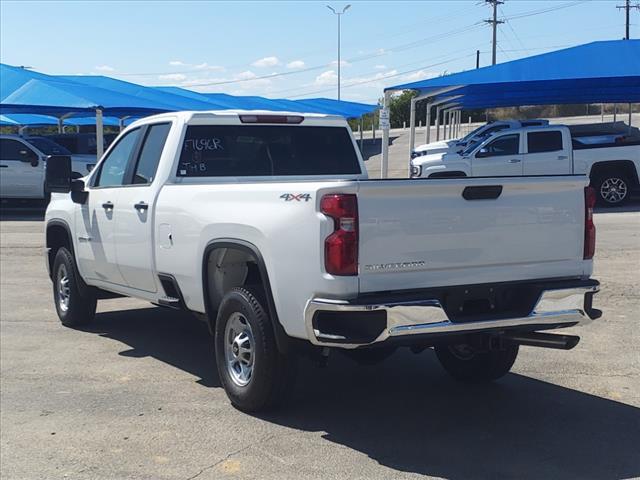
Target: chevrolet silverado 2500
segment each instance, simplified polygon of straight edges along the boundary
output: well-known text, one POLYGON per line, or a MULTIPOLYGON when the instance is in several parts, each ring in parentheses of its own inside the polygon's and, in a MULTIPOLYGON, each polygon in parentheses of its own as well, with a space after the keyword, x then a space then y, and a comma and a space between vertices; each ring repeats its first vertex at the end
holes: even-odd
POLYGON ((587 130, 574 132, 566 126, 550 125, 546 126, 533 126, 503 130, 478 143, 473 143, 460 152, 441 153, 417 157, 411 160, 410 168, 412 177, 440 178, 444 177, 473 176, 565 175, 570 174, 587 175, 601 205, 606 206, 620 205, 629 200, 631 191, 640 189, 639 173, 640 169, 640 136, 611 135, 595 132, 591 136, 587 130))
POLYGON ((494 380, 508 373, 522 344, 570 349, 579 337, 543 332, 585 323, 601 314, 591 306, 599 282, 590 279, 596 234, 591 216, 593 196, 585 176, 411 180, 370 180, 346 120, 331 116, 291 113, 221 111, 168 113, 138 120, 123 131, 91 173, 83 179, 72 179, 68 157, 53 158, 47 170, 47 188, 54 192, 45 217, 47 257, 56 309, 62 324, 75 328, 93 319, 97 300, 115 295, 137 297, 158 305, 190 311, 209 324, 214 340, 218 372, 231 402, 242 410, 255 411, 276 404, 291 387, 298 354, 326 355, 331 349, 344 349, 361 362, 379 361, 401 345, 418 352, 432 346, 445 369, 459 380, 494 380))

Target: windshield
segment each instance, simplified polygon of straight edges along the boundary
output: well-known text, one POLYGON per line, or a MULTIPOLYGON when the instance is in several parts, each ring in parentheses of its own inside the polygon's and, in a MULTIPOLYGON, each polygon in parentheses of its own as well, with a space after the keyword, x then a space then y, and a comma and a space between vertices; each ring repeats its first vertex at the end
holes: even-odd
POLYGON ((71 152, 62 146, 46 138, 40 137, 29 137, 25 139, 39 150, 46 155, 71 155, 71 152))

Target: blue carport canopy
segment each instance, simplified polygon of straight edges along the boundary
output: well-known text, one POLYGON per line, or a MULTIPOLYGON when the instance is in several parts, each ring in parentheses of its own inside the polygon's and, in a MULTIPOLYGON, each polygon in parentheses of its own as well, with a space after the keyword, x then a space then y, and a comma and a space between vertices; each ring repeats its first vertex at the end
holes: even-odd
POLYGON ((385 91, 414 89, 423 97, 431 96, 435 99, 453 95, 463 95, 455 102, 465 108, 488 108, 508 106, 583 103, 629 103, 640 102, 640 40, 617 40, 595 42, 487 67, 386 88, 385 91))

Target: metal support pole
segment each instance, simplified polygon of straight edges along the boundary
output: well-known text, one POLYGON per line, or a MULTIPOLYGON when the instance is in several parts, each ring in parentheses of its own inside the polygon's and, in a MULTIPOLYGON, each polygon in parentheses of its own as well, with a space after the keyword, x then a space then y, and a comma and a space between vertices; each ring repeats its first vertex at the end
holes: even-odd
POLYGON ((375 140, 375 126, 376 114, 375 110, 372 114, 372 139, 375 140))
POLYGON ((432 107, 431 103, 427 103, 426 110, 426 128, 425 139, 425 143, 430 143, 430 138, 431 116, 431 111, 432 107))
POLYGON ((449 110, 444 109, 443 114, 443 140, 449 139, 448 138, 448 134, 447 129, 449 118, 449 110))
POLYGON ((613 122, 615 123, 617 120, 617 103, 615 104, 614 105, 613 122))
POLYGON ((361 154, 363 151, 363 133, 364 123, 363 116, 361 116, 360 121, 360 146, 361 154))
POLYGON ((58 119, 58 133, 60 134, 64 133, 64 126, 63 119, 64 118, 60 117, 58 119))
POLYGON ((601 103, 601 123, 604 123, 604 105, 605 104, 601 103))
POLYGON ((440 141, 440 117, 441 107, 437 105, 436 110, 436 121, 435 125, 436 131, 436 141, 440 141))
MULTIPOLYGON (((388 168, 389 132, 389 128, 383 128, 382 133, 382 145, 381 168, 381 173, 380 171, 381 178, 387 178, 388 174, 388 168)), ((391 91, 385 91, 384 98, 383 108, 388 111, 390 107, 391 91)))
POLYGON ((414 150, 415 146, 415 126, 416 104, 416 99, 412 97, 410 105, 410 148, 409 157, 414 150))
POLYGON ((96 111, 96 137, 97 161, 100 160, 104 152, 104 143, 103 120, 103 112, 99 107, 96 111))
POLYGON ((629 103, 628 106, 628 122, 629 134, 631 134, 632 116, 632 103, 629 103))
POLYGON ((470 115, 468 118, 468 125, 466 134, 469 134, 471 131, 471 122, 472 120, 470 115))

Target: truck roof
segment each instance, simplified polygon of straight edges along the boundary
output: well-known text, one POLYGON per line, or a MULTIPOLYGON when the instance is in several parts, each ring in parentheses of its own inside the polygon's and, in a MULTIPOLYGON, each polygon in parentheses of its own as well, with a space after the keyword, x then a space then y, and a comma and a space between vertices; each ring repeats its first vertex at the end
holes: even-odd
POLYGON ((228 110, 192 111, 181 111, 169 112, 146 117, 135 121, 130 126, 142 125, 153 122, 165 119, 173 119, 177 118, 187 123, 197 119, 201 120, 220 118, 229 118, 238 119, 238 115, 266 115, 289 116, 301 116, 307 119, 313 119, 314 123, 320 122, 342 126, 346 125, 346 121, 342 116, 305 112, 283 111, 257 110, 249 110, 232 109, 228 110))

